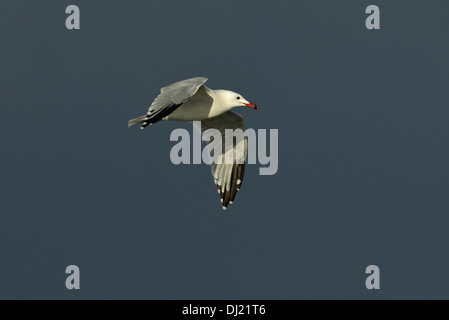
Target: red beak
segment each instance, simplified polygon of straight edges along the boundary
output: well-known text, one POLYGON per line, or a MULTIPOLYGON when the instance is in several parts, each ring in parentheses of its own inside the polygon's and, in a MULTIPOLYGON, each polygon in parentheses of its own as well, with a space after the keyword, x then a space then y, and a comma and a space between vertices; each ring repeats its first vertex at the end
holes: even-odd
POLYGON ((256 104, 252 103, 244 103, 245 106, 252 108, 256 110, 258 110, 258 106, 256 104))

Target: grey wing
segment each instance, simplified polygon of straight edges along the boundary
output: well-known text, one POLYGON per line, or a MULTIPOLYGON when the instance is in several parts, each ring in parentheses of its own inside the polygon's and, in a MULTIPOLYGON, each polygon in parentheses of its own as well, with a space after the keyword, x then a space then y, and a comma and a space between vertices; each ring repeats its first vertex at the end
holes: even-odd
POLYGON ((194 95, 198 90, 208 79, 204 77, 196 77, 177 82, 161 88, 161 92, 152 103, 146 115, 135 119, 137 120, 134 124, 141 123, 143 128, 150 124, 161 120, 175 110, 194 95))
POLYGON ((210 155, 212 150, 220 150, 219 154, 213 156, 214 161, 211 162, 211 170, 224 209, 226 209, 229 203, 233 203, 235 197, 237 192, 240 188, 242 183, 245 169, 245 163, 247 152, 247 140, 243 135, 245 128, 245 124, 243 118, 238 114, 232 111, 228 111, 219 116, 201 121, 201 129, 202 133, 209 129, 217 129, 221 135, 221 141, 212 140, 207 146, 210 155), (235 129, 241 129, 241 133, 240 139, 226 139, 225 136, 226 129, 231 129, 235 132, 240 131, 235 129))

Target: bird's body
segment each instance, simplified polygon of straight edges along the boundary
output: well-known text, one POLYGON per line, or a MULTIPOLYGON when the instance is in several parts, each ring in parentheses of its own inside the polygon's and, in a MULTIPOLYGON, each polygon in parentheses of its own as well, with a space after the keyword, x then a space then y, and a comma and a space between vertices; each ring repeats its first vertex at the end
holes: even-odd
MULTIPOLYGON (((221 95, 216 93, 216 92, 220 93, 221 90, 212 90, 203 85, 202 85, 195 94, 180 107, 161 120, 195 121, 199 121, 218 116, 226 111, 222 104, 220 100, 221 95)), ((231 108, 227 109, 230 110, 231 108)))
MULTIPOLYGON (((128 126, 141 124, 141 129, 161 120, 194 121, 201 121, 203 132, 208 129, 216 129, 220 131, 223 140, 221 145, 225 146, 225 129, 245 129, 243 118, 230 110, 235 107, 245 106, 257 109, 256 105, 245 100, 240 94, 227 90, 212 90, 204 85, 208 78, 198 77, 177 82, 162 88, 160 93, 153 102, 145 115, 129 120, 128 126)), ((228 149, 222 150, 221 159, 225 159, 231 151, 231 164, 224 161, 211 164, 212 171, 224 209, 233 202, 236 192, 240 188, 243 178, 247 147, 245 139, 242 146, 237 143, 228 149)))

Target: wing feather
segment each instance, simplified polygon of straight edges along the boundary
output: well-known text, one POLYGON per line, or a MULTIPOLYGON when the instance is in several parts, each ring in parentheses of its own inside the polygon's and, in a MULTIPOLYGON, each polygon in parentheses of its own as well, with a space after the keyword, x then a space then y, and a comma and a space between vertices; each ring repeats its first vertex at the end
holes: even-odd
MULTIPOLYGON (((213 177, 223 205, 223 209, 227 208, 228 204, 233 202, 237 192, 240 188, 243 179, 245 168, 245 163, 247 152, 247 139, 245 138, 241 141, 227 141, 229 145, 226 145, 225 133, 227 129, 241 129, 244 133, 245 129, 245 124, 243 118, 238 114, 232 111, 228 111, 219 116, 201 121, 201 131, 202 133, 208 129, 216 129, 220 131, 221 135, 221 154, 217 156, 218 163, 211 162, 211 169, 213 177), (227 163, 226 159, 231 159, 230 163, 227 163)), ((208 144, 209 152, 215 147, 216 141, 212 141, 208 144)))
POLYGON ((162 88, 160 93, 151 104, 146 115, 142 117, 136 122, 131 120, 132 124, 140 123, 142 124, 141 128, 144 128, 150 124, 160 121, 174 111, 193 96, 208 79, 204 77, 196 77, 176 82, 162 88))

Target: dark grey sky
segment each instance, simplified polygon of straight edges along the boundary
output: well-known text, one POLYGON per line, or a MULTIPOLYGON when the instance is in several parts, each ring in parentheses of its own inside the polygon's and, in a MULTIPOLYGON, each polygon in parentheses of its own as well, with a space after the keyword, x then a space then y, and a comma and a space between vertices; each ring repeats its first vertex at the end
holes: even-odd
POLYGON ((1 165, 0 174, 0 299, 97 298, 184 299, 449 298, 449 201, 449 86, 448 1, 140 1, 2 1, 0 13, 0 107, 1 165), (247 165, 244 184, 230 210, 223 212, 207 165, 171 165, 169 133, 178 126, 191 130, 190 124, 162 122, 143 131, 127 127, 127 120, 144 113, 163 85, 194 76, 208 76, 208 87, 233 89, 260 106, 260 111, 239 110, 250 129, 279 129, 279 172, 273 176, 258 176, 258 165, 247 165), (369 291, 365 288, 365 268, 372 263, 381 267, 381 290, 369 291), (69 31, 65 28, 65 8, 74 3, 81 9, 81 30, 69 31), (365 28, 365 8, 374 3, 381 9, 381 30, 369 31, 365 28), (72 263, 81 268, 81 291, 65 289, 65 268, 72 263))

